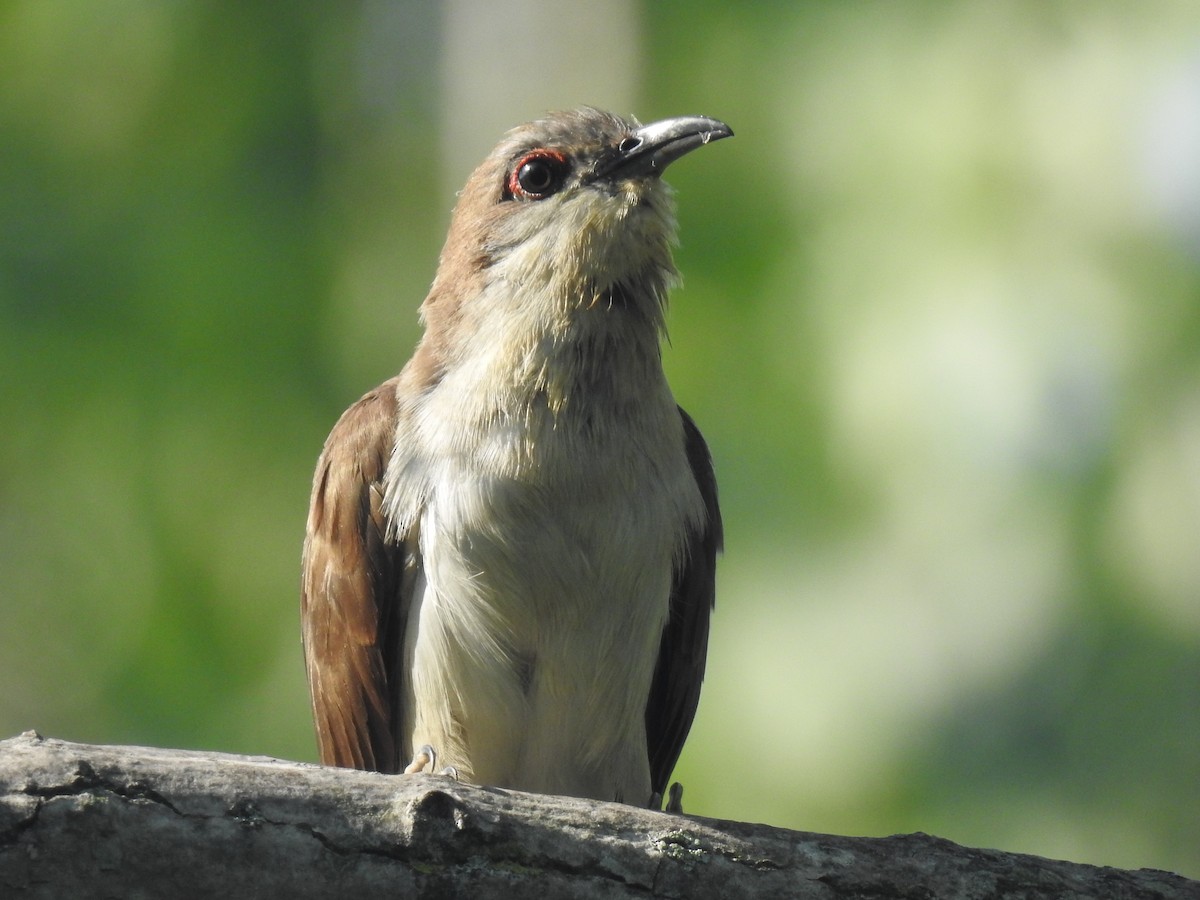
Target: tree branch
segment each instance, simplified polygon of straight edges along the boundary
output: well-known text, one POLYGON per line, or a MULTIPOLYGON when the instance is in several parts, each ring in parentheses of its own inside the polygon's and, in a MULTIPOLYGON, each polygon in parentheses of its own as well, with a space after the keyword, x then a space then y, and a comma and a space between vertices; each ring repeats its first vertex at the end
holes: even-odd
POLYGON ((390 776, 216 753, 72 744, 28 733, 0 743, 0 895, 39 897, 292 897, 369 896, 572 897, 966 898, 1049 897, 1200 898, 1200 883, 1154 870, 1127 871, 1052 861, 1030 856, 966 848, 922 834, 877 839, 824 836, 742 823, 670 815, 621 805, 479 787, 436 776, 390 776))

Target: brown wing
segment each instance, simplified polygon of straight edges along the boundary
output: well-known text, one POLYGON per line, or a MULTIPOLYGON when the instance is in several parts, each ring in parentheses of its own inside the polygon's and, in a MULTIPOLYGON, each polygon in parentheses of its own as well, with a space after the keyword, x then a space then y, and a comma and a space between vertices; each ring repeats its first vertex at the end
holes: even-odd
POLYGON ((712 462, 706 443, 692 419, 680 408, 684 427, 687 455, 705 504, 707 514, 704 526, 689 536, 687 554, 674 578, 668 622, 665 626, 646 712, 646 722, 652 786, 656 793, 665 796, 667 783, 691 726, 697 707, 705 666, 711 612, 715 601, 715 573, 716 557, 722 546, 723 534, 712 462))
POLYGON ((316 470, 304 546, 301 615, 304 647, 320 758, 326 764, 393 773, 399 769, 400 673, 403 634, 408 598, 403 595, 405 567, 409 554, 404 543, 389 542, 382 509, 383 477, 395 437, 396 421, 395 379, 364 396, 341 416, 327 440, 316 470))

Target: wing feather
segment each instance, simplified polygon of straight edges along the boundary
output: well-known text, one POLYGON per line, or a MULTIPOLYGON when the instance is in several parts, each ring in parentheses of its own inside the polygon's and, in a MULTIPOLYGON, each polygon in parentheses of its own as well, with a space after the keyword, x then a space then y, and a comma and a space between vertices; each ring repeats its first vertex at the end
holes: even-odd
POLYGON ((711 613, 715 602, 715 577, 716 557, 722 547, 723 532, 712 460, 706 443, 691 417, 681 408, 687 456, 703 499, 707 515, 704 524, 688 536, 687 552, 674 578, 668 621, 665 626, 646 712, 646 722, 652 786, 655 792, 665 796, 668 781, 694 719, 704 675, 711 613))
POLYGON ((301 615, 304 648, 320 757, 326 765, 391 772, 399 770, 400 676, 403 632, 409 598, 404 595, 405 569, 412 556, 407 542, 389 541, 382 508, 384 475, 397 429, 396 382, 395 378, 360 399, 342 415, 327 440, 317 465, 304 544, 301 615))

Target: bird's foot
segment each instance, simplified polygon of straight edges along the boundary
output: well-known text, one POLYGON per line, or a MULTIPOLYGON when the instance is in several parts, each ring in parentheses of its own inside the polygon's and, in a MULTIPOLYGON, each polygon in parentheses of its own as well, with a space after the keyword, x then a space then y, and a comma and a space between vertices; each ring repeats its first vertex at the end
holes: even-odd
POLYGON ((676 814, 683 814, 682 800, 683 788, 680 782, 673 782, 668 791, 668 797, 665 809, 666 812, 676 814))
POLYGON ((427 744, 417 749, 412 760, 404 770, 404 774, 415 774, 424 772, 428 770, 433 770, 436 766, 437 755, 435 749, 430 745, 427 744))
MULTIPOLYGON (((676 814, 683 814, 682 803, 683 786, 678 782, 673 782, 669 788, 665 812, 676 814)), ((663 810, 663 798, 660 792, 654 792, 651 797, 649 807, 654 810, 663 810)))
POLYGON ((458 780, 458 770, 453 766, 447 766, 438 771, 437 766, 437 753, 431 745, 427 744, 417 749, 412 760, 404 769, 404 774, 434 773, 458 780))

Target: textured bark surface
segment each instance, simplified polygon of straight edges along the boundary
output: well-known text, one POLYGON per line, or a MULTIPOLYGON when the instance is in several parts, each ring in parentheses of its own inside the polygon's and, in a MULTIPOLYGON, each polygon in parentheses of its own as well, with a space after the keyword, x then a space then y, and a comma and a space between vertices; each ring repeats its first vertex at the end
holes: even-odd
POLYGON ((877 838, 850 838, 801 833, 766 826, 671 815, 619 805, 477 787, 438 776, 390 776, 216 753, 73 744, 28 734, 0 742, 0 897, 464 897, 909 898, 1200 898, 1200 883, 1155 870, 1116 870, 959 846, 924 834, 877 838))

